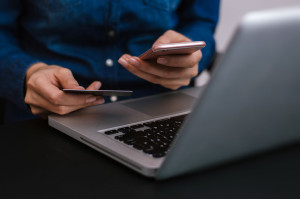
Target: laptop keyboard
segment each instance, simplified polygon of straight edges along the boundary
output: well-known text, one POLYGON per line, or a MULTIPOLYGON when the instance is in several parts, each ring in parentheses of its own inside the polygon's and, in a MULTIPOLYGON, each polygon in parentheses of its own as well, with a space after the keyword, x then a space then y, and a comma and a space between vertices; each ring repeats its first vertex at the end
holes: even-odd
POLYGON ((169 149, 171 144, 175 137, 187 114, 173 117, 144 123, 130 126, 113 130, 111 130, 104 132, 107 135, 114 135, 114 139, 119 140, 119 141, 131 146, 136 149, 142 151, 147 154, 151 155, 156 158, 159 158, 165 156, 169 149))

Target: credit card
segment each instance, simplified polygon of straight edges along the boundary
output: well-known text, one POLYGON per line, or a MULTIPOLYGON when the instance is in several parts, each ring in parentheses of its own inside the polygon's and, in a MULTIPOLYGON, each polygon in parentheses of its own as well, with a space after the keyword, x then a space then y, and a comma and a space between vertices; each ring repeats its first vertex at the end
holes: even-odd
POLYGON ((130 96, 133 92, 134 91, 124 90, 86 90, 68 89, 63 89, 63 92, 67 93, 78 94, 85 94, 97 96, 130 96))

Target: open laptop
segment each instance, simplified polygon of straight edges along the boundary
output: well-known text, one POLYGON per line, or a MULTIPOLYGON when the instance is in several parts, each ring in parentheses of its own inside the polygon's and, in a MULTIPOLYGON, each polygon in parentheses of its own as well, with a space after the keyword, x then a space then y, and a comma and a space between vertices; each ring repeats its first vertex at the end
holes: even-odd
POLYGON ((300 8, 259 12, 247 14, 232 40, 231 45, 213 73, 211 81, 204 87, 187 89, 148 97, 117 102, 86 108, 64 116, 54 115, 49 115, 49 125, 133 169, 141 174, 159 179, 163 179, 210 166, 293 142, 297 142, 300 134, 300 8))

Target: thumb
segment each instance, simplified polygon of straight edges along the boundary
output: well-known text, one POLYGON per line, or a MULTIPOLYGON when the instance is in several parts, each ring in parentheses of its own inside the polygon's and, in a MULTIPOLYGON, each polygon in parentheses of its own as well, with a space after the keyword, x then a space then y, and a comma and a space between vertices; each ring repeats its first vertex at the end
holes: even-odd
POLYGON ((181 34, 177 32, 172 30, 169 30, 167 31, 161 36, 157 39, 153 45, 154 46, 160 44, 176 43, 183 42, 187 42, 191 41, 190 39, 181 34))
POLYGON ((65 68, 60 68, 55 74, 56 77, 59 83, 62 87, 62 88, 67 89, 78 89, 82 90, 84 89, 81 85, 80 87, 78 83, 75 79, 72 73, 69 69, 65 68))
POLYGON ((154 42, 153 46, 160 44, 165 44, 172 43, 170 39, 171 38, 169 38, 164 34, 162 35, 154 42))

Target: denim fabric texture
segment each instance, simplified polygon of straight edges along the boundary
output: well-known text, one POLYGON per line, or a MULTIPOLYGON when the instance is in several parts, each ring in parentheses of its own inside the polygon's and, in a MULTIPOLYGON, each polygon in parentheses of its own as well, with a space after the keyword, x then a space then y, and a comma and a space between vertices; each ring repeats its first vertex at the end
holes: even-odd
POLYGON ((152 84, 135 76, 119 65, 117 61, 122 54, 127 53, 138 56, 151 47, 154 41, 167 30, 172 29, 181 33, 193 40, 204 40, 208 45, 203 51, 203 58, 199 65, 199 72, 208 66, 215 52, 215 42, 213 36, 219 15, 219 0, 83 0, 0 0, 0 98, 7 100, 5 121, 14 121, 32 118, 30 111, 24 101, 25 90, 24 83, 26 71, 33 63, 42 62, 48 64, 59 65, 70 69, 78 82, 85 87, 93 81, 98 80, 102 82, 102 89, 126 89, 135 91, 133 97, 139 97, 169 90, 159 85, 152 84), (106 63, 110 58, 110 68, 106 63))

